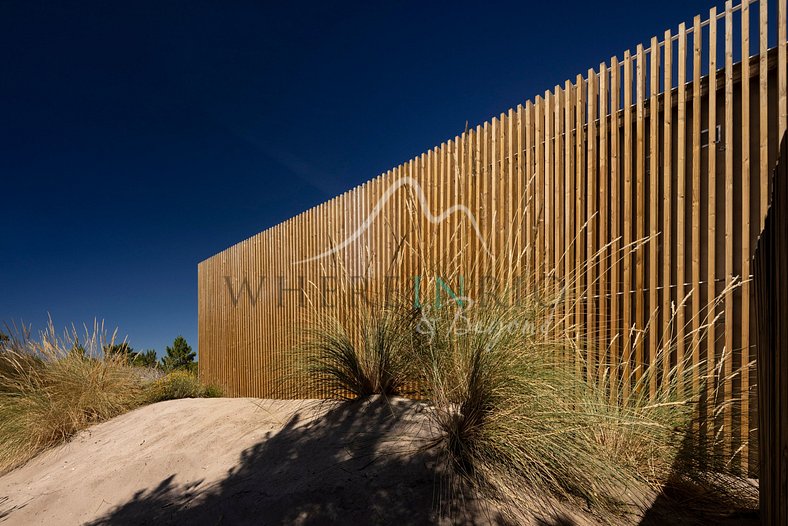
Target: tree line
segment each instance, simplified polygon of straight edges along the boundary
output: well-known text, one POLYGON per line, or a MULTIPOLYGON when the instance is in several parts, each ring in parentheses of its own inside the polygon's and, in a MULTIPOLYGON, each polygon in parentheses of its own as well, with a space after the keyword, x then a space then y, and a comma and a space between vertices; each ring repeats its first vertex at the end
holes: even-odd
POLYGON ((106 356, 123 356, 132 365, 144 367, 160 367, 166 371, 179 370, 186 370, 196 373, 197 369, 196 354, 183 336, 177 336, 173 342, 172 346, 166 346, 166 353, 159 361, 155 350, 136 351, 126 342, 104 346, 104 352, 106 356))
MULTIPOLYGON (((173 342, 172 346, 167 346, 165 355, 159 360, 155 349, 149 349, 142 351, 137 351, 127 342, 109 344, 102 347, 105 357, 123 357, 131 365, 142 367, 160 368, 166 371, 183 370, 196 373, 197 369, 196 354, 183 336, 177 336, 173 342)), ((75 342, 69 353, 77 354, 85 358, 90 358, 85 348, 79 342, 75 342)), ((0 349, 11 340, 10 336, 0 331, 0 349)))

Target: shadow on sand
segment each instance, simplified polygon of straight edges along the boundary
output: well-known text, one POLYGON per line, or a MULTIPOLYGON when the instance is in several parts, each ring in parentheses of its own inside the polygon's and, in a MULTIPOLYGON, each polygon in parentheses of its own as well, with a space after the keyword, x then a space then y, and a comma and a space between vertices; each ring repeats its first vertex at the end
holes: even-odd
MULTIPOLYGON (((686 458, 695 446, 691 435, 687 434, 683 440, 678 456, 672 467, 672 476, 639 521, 638 526, 661 526, 667 524, 674 524, 680 526, 704 526, 710 524, 721 526, 756 526, 760 524, 758 512, 756 508, 747 508, 746 503, 733 498, 722 490, 726 482, 723 475, 718 478, 719 485, 716 491, 711 479, 705 484, 691 483, 683 474, 684 467, 680 459, 686 458)), ((757 492, 751 488, 736 492, 744 496, 746 491, 757 492)))
MULTIPOLYGON (((116 507, 91 525, 183 524, 188 525, 367 524, 415 525, 430 524, 506 524, 501 516, 474 499, 449 498, 447 474, 433 451, 423 447, 431 436, 422 406, 408 401, 377 398, 368 401, 308 406, 294 414, 282 428, 244 451, 237 465, 230 469, 222 480, 207 486, 202 480, 180 485, 173 473, 155 486, 137 492, 131 500, 116 507)), ((671 524, 758 524, 757 516, 746 513, 719 514, 731 503, 703 500, 680 490, 667 490, 658 496, 639 522, 640 526, 671 524)), ((575 518, 557 511, 533 519, 536 525, 567 526, 577 524, 575 518)), ((678 473, 674 487, 682 487, 678 473)))
POLYGON ((435 455, 421 447, 429 435, 417 413, 420 405, 374 398, 369 401, 308 408, 295 414, 280 431, 244 451, 238 464, 229 471, 223 480, 207 487, 198 482, 178 486, 173 475, 163 480, 155 487, 139 491, 130 501, 119 505, 92 525, 183 524, 193 525, 248 524, 392 524, 403 525, 436 524, 440 516, 451 517, 450 523, 497 523, 501 521, 464 503, 462 510, 442 497, 443 477, 435 455))

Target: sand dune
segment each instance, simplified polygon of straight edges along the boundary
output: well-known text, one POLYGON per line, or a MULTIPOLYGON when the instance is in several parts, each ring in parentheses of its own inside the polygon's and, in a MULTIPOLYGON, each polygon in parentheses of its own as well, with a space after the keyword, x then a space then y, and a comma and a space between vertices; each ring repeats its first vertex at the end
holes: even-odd
MULTIPOLYGON (((0 520, 7 524, 326 524, 426 524, 439 522, 435 512, 441 477, 433 457, 419 449, 429 433, 420 403, 402 400, 348 404, 247 399, 184 399, 146 406, 80 433, 73 441, 41 455, 23 467, 0 477, 0 520)), ((466 520, 471 523, 496 521, 468 502, 466 520)), ((458 520, 460 516, 444 504, 443 514, 458 520)))
MULTIPOLYGON (((185 399, 152 404, 95 426, 77 435, 72 441, 42 454, 22 467, 0 477, 0 524, 5 525, 105 525, 174 524, 194 525, 277 524, 384 524, 401 525, 434 524, 504 524, 494 505, 470 498, 448 499, 446 474, 432 453, 422 447, 435 435, 429 424, 426 405, 405 399, 387 400, 377 398, 361 403, 243 399, 185 399)), ((621 524, 706 524, 709 519, 684 517, 654 507, 644 516, 621 517, 621 524)), ((549 518, 517 521, 535 524, 594 524, 594 519, 581 510, 553 503, 555 514, 549 518)), ((724 524, 757 524, 757 519, 727 519, 724 524)))

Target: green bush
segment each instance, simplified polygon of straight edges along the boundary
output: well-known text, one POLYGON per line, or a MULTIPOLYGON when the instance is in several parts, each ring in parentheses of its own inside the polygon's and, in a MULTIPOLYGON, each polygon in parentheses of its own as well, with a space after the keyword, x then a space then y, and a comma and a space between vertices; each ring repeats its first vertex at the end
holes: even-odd
POLYGON ((196 398, 221 397, 222 393, 219 387, 211 385, 206 386, 201 383, 196 375, 184 370, 175 370, 147 385, 146 388, 145 398, 147 402, 152 403, 161 401, 185 398, 196 398))

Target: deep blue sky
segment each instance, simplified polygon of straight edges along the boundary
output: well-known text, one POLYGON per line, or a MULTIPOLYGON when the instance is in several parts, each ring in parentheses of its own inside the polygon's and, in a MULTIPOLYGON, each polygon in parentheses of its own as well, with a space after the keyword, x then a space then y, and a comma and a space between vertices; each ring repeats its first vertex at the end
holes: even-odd
POLYGON ((661 32, 708 10, 712 2, 539 2, 483 3, 367 2, 345 5, 239 1, 138 1, 132 2, 0 0, 0 321, 23 320, 40 329, 50 313, 58 327, 101 319, 127 337, 134 348, 155 348, 160 352, 180 333, 197 348, 197 263, 217 252, 360 183, 463 131, 466 120, 473 126, 661 32))

